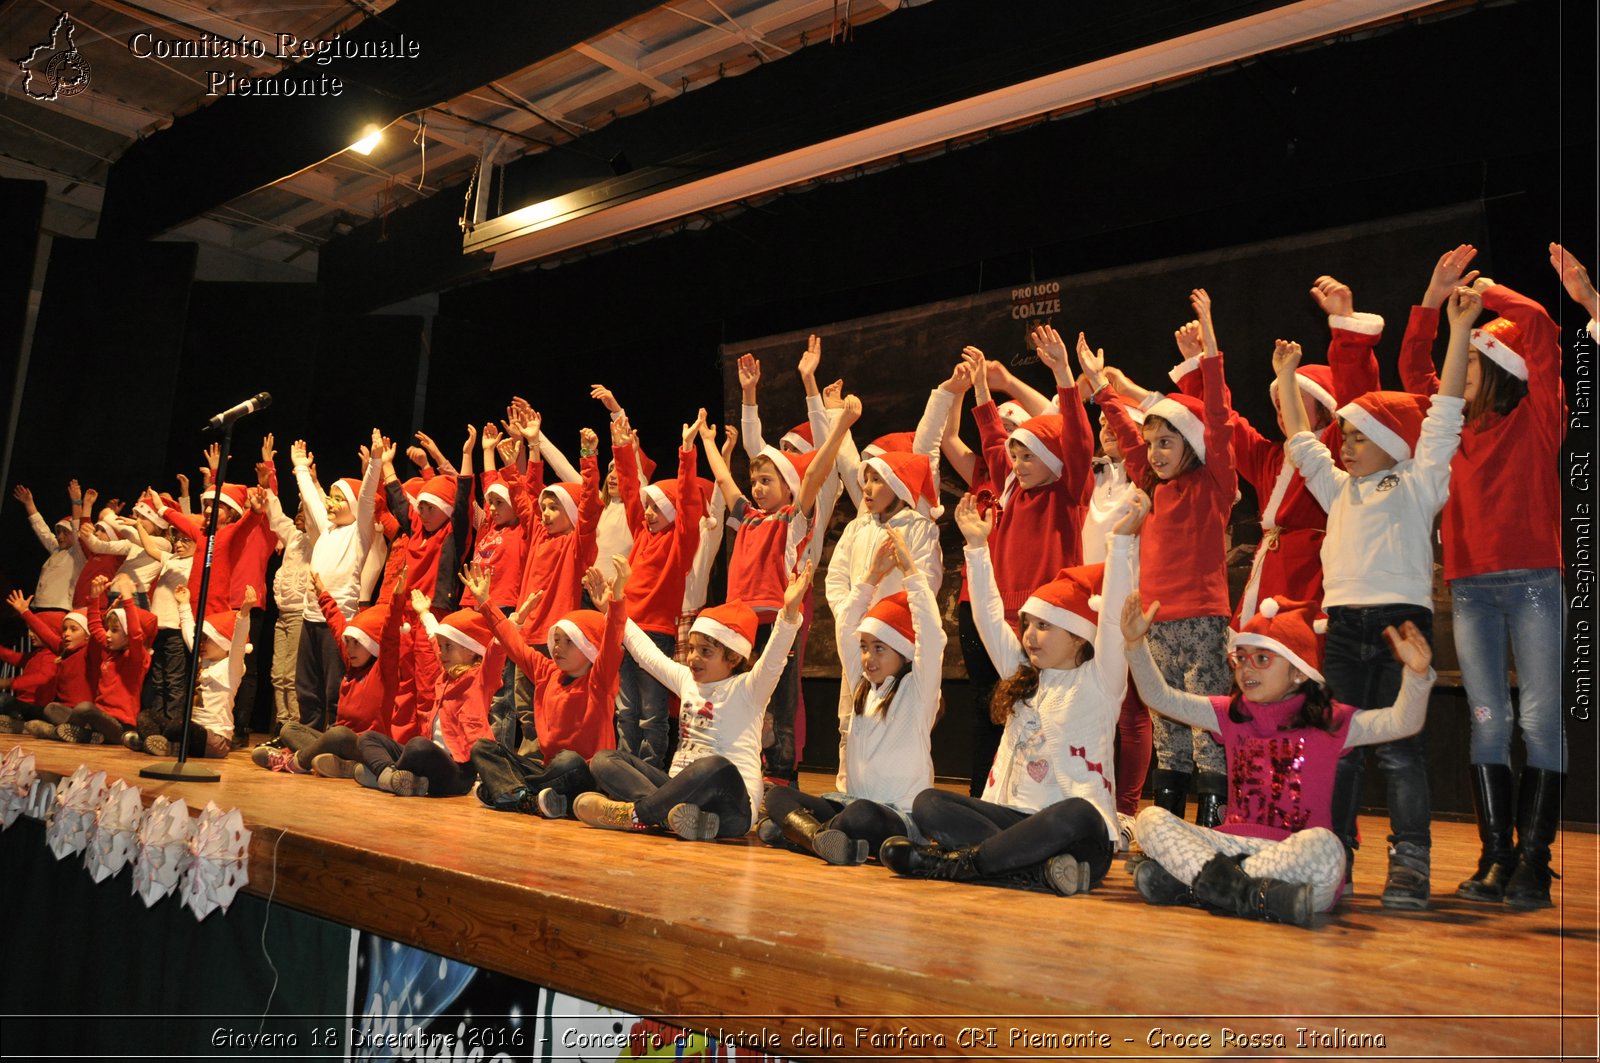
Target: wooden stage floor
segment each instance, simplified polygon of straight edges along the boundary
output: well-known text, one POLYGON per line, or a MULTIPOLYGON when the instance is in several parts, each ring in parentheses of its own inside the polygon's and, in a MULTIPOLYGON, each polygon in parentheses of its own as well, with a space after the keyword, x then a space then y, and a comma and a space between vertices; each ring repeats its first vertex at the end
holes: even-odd
MULTIPOLYGON (((252 836, 248 890, 253 894, 600 1003, 705 1029, 741 1032, 776 1055, 1046 1058, 1225 1055, 1420 1058, 1594 1058, 1596 1053, 1597 843, 1592 832, 1564 832, 1557 846, 1556 908, 1531 914, 1467 903, 1450 895, 1475 864, 1478 840, 1471 824, 1435 824, 1433 911, 1394 915, 1380 908, 1385 824, 1369 816, 1362 824, 1368 844, 1355 869, 1356 896, 1310 931, 1142 904, 1119 860, 1100 889, 1074 899, 957 884, 897 880, 878 867, 837 868, 747 841, 698 844, 489 812, 474 799, 399 799, 340 781, 267 773, 239 753, 220 763, 221 783, 169 783, 136 776, 150 759, 121 749, 25 741, 42 776, 69 775, 81 762, 141 786, 147 802, 160 794, 241 809, 252 836)), ((814 793, 832 782, 813 775, 802 780, 814 793)), ((0 734, 0 752, 22 738, 0 734)))

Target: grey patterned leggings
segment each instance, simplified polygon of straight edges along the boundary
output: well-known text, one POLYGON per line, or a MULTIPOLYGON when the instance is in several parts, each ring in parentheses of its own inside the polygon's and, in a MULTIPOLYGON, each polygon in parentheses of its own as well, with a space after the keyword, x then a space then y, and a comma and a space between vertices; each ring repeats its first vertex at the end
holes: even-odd
MULTIPOLYGON (((1224 695, 1232 689, 1232 675, 1227 663, 1227 618, 1207 616, 1155 622, 1147 632, 1152 659, 1172 689, 1205 696, 1224 695)), ((1158 767, 1187 774, 1196 771, 1226 774, 1225 751, 1208 733, 1152 712, 1153 735, 1158 767)))
POLYGON ((1337 834, 1320 826, 1299 831, 1280 841, 1228 834, 1191 824, 1158 807, 1146 807, 1135 819, 1135 835, 1145 854, 1182 882, 1191 885, 1205 863, 1218 854, 1233 856, 1248 854, 1241 867, 1249 877, 1312 884, 1315 904, 1317 911, 1331 911, 1342 893, 1346 854, 1337 834))

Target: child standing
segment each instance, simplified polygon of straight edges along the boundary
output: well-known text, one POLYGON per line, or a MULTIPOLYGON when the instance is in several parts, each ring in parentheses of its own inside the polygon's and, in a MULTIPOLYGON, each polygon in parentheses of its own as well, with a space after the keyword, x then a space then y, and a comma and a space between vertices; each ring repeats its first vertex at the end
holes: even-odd
POLYGON ((1145 638, 1160 602, 1143 611, 1140 595, 1134 591, 1123 609, 1121 620, 1127 655, 1141 698, 1154 710, 1218 734, 1227 751, 1232 779, 1226 819, 1216 831, 1193 825, 1154 805, 1142 811, 1135 822, 1139 842, 1147 858, 1134 872, 1135 886, 1151 904, 1193 903, 1227 914, 1309 927, 1315 912, 1330 910, 1339 901, 1344 875, 1344 849, 1331 827, 1331 802, 1337 761, 1345 749, 1394 740, 1422 729, 1432 680, 1430 645, 1413 624, 1384 632, 1406 667, 1399 699, 1392 708, 1359 711, 1330 700, 1322 683, 1320 642, 1312 603, 1264 599, 1260 611, 1231 640, 1235 687, 1232 695, 1207 698, 1171 690, 1155 666, 1145 638))
POLYGON ((184 732, 181 717, 163 733, 144 737, 144 752, 159 757, 174 755, 178 742, 186 742, 188 755, 198 757, 226 757, 232 748, 235 697, 243 678, 245 657, 248 652, 249 615, 256 603, 256 589, 248 587, 238 610, 214 612, 204 620, 199 646, 195 645, 197 632, 187 587, 178 591, 181 631, 190 651, 199 654, 202 663, 197 679, 196 700, 188 732, 184 732))
MULTIPOLYGON (((1341 408, 1344 469, 1337 468, 1327 447, 1307 430, 1307 420, 1293 376, 1301 354, 1298 345, 1280 341, 1272 356, 1283 399, 1289 455, 1329 517, 1323 548, 1324 604, 1329 620, 1325 670, 1333 697, 1359 709, 1392 704, 1399 687, 1402 670, 1390 653, 1382 632, 1410 621, 1429 639, 1432 632, 1432 526, 1448 492, 1451 462, 1460 440, 1469 330, 1483 303, 1478 293, 1462 287, 1450 297, 1451 336, 1439 393, 1430 402, 1406 393, 1372 392, 1341 408)), ((1419 734, 1377 746, 1377 757, 1387 772, 1391 829, 1388 873, 1382 897, 1384 907, 1418 910, 1428 907, 1431 856, 1430 805, 1424 745, 1419 734)), ((1351 852, 1356 846, 1354 814, 1364 756, 1357 751, 1345 758, 1334 796, 1335 827, 1351 852)))
POLYGON ((687 667, 670 659, 636 628, 625 635, 626 649, 656 678, 676 692, 682 703, 679 744, 669 771, 664 772, 627 753, 603 750, 589 764, 601 793, 581 793, 572 806, 574 815, 588 825, 605 829, 641 831, 664 826, 688 841, 741 836, 751 829, 761 797, 761 723, 768 699, 776 686, 800 621, 800 601, 810 588, 812 567, 809 563, 789 581, 767 646, 749 668, 757 627, 755 612, 739 601, 704 610, 691 631, 691 660, 687 667))

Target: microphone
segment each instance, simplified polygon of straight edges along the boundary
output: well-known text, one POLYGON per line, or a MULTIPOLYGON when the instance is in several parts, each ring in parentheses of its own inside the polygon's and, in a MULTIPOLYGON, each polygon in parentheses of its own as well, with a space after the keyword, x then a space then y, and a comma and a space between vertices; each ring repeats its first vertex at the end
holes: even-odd
POLYGON ((220 429, 242 417, 270 406, 272 401, 270 393, 264 391, 212 417, 208 423, 208 429, 220 429))

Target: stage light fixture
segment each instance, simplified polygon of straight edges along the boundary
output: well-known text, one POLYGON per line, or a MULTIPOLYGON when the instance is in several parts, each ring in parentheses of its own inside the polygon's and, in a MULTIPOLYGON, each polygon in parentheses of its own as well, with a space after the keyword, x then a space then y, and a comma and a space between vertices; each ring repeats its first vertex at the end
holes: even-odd
POLYGON ((364 128, 362 137, 349 146, 349 150, 364 156, 369 155, 380 142, 382 137, 382 129, 374 124, 370 124, 364 128))

